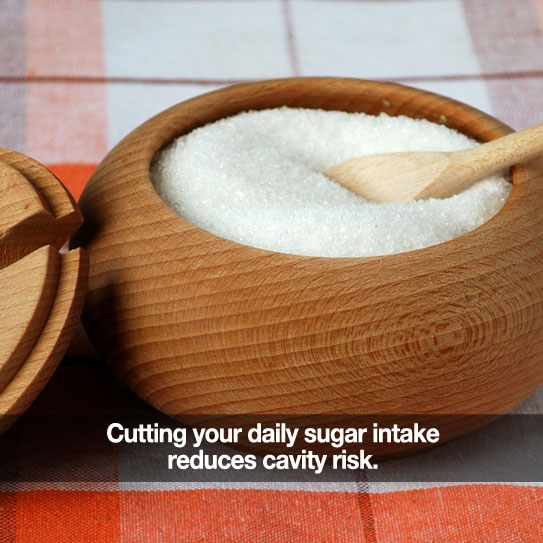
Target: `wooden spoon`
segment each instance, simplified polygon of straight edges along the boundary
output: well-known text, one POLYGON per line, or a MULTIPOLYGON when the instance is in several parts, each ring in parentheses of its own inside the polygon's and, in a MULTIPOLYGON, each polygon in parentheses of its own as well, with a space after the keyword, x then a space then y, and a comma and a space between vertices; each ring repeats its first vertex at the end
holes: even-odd
POLYGON ((412 200, 449 197, 465 189, 482 178, 496 171, 533 158, 543 152, 543 123, 535 126, 466 150, 451 152, 405 152, 374 155, 354 158, 333 166, 323 173, 348 189, 367 199, 378 203, 397 202, 407 202, 412 200))

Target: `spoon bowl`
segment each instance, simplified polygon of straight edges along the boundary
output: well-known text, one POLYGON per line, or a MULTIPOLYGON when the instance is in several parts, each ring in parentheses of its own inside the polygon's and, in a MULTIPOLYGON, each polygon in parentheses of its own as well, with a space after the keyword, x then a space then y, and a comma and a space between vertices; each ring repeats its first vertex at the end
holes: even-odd
POLYGON ((454 152, 409 152, 382 154, 354 158, 336 165, 326 170, 325 174, 346 188, 367 199, 377 203, 398 202, 434 198, 447 198, 465 189, 486 175, 501 169, 533 158, 543 153, 543 123, 525 130, 508 135, 470 149, 454 152))

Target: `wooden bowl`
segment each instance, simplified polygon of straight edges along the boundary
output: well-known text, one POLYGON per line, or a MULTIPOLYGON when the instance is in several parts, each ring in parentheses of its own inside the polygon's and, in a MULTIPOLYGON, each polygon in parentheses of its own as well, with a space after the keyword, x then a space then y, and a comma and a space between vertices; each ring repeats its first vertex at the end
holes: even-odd
POLYGON ((473 413, 505 413, 527 396, 543 381, 542 347, 543 335, 543 169, 540 161, 513 169, 513 191, 504 208, 490 221, 466 235, 430 248, 394 255, 368 258, 331 258, 296 256, 256 249, 222 239, 191 224, 167 207, 150 183, 149 166, 156 152, 177 137, 201 125, 242 111, 287 106, 402 115, 443 123, 483 142, 506 134, 512 130, 492 117, 451 99, 395 84, 332 78, 298 78, 238 85, 200 96, 170 108, 137 128, 109 153, 87 185, 79 204, 87 222, 74 241, 88 249, 91 261, 89 286, 83 320, 92 341, 118 377, 139 396, 163 412, 176 415, 204 414, 473 413))

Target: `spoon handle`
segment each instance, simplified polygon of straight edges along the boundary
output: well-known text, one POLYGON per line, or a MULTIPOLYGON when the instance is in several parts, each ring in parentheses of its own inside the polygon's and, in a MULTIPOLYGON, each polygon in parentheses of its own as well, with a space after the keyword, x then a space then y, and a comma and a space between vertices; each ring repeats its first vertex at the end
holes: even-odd
POLYGON ((453 161, 457 167, 472 169, 474 179, 478 179, 496 171, 516 164, 525 162, 543 153, 543 123, 483 144, 468 150, 455 153, 453 161))

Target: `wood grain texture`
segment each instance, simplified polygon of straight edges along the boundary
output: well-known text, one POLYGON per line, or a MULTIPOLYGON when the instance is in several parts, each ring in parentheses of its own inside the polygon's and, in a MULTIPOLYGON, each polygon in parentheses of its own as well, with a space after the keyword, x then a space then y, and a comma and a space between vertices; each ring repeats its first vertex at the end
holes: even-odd
POLYGON ((23 237, 28 237, 30 231, 42 222, 54 219, 51 214, 45 201, 38 190, 18 171, 0 160, 0 192, 2 196, 0 203, 0 255, 9 253, 9 246, 14 244, 13 240, 17 240, 23 237))
POLYGON ((0 186, 3 190, 0 225, 0 433, 6 430, 31 403, 45 384, 66 350, 75 330, 82 307, 85 292, 88 266, 86 254, 81 249, 61 256, 58 250, 81 223, 83 218, 73 200, 54 176, 44 167, 26 156, 0 148, 0 186))
POLYGON ((8 265, 37 249, 50 244, 58 250, 81 224, 83 219, 79 210, 72 197, 62 184, 47 168, 30 158, 14 151, 0 148, 0 175, 5 172, 18 174, 19 186, 26 180, 26 189, 11 190, 9 195, 5 193, 4 207, 12 207, 15 214, 10 214, 10 219, 0 220, 0 268, 8 265), (19 207, 26 205, 28 200, 21 204, 21 190, 25 190, 25 195, 33 191, 41 202, 43 209, 40 213, 37 209, 37 201, 32 201, 32 213, 19 207))
POLYGON ((50 378, 67 348, 78 324, 84 300, 88 268, 88 256, 83 250, 75 250, 61 256, 61 261, 58 279, 58 285, 47 321, 37 341, 22 368, 0 393, 0 434, 4 432, 28 407, 34 400, 50 378))
POLYGON ((112 150, 93 175, 79 202, 86 221, 73 243, 89 250, 91 263, 84 322, 92 341, 119 377, 140 396, 165 413, 176 415, 203 413, 351 413, 504 413, 522 400, 543 380, 543 195, 542 162, 535 162, 513 169, 514 191, 502 211, 475 231, 454 240, 422 250, 376 258, 316 258, 276 253, 236 244, 195 227, 168 208, 154 190, 149 179, 149 165, 156 152, 176 137, 211 121, 246 110, 290 106, 405 115, 443 123, 483 142, 512 132, 507 126, 475 109, 440 96, 394 84, 331 78, 300 78, 239 85, 197 97, 165 111, 137 128, 112 150))
POLYGON ((533 159, 543 153, 543 123, 542 124, 496 139, 473 148, 454 152, 432 152, 422 151, 402 152, 355 157, 331 167, 323 173, 353 192, 367 199, 378 203, 397 202, 408 202, 414 200, 436 198, 447 198, 462 191, 484 177, 499 170, 533 159))
POLYGON ((48 246, 34 252, 10 266, 0 271, 0 392, 17 372, 26 360, 40 334, 49 314, 50 308, 56 291, 60 261, 59 253, 53 247, 48 246))

